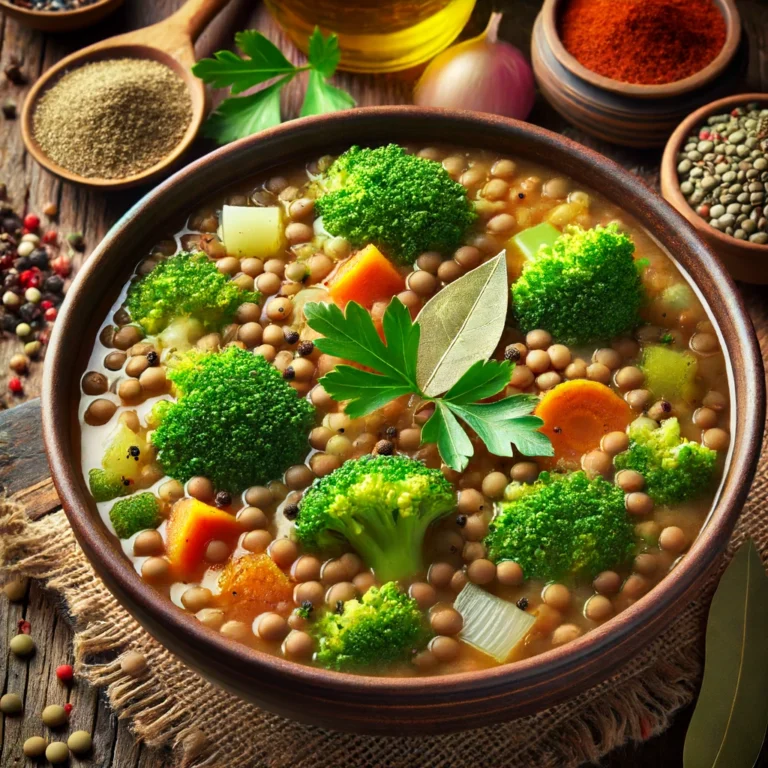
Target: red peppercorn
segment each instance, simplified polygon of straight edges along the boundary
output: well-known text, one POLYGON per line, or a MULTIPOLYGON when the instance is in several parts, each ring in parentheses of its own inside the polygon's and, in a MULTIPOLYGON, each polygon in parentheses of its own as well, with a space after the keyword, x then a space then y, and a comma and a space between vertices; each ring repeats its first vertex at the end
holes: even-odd
POLYGON ((44 347, 48 342, 49 340, 49 335, 47 332, 43 331, 38 334, 37 339, 44 347))
POLYGON ((22 634, 26 634, 29 635, 31 631, 31 625, 29 621, 24 619, 20 619, 17 623, 17 631, 22 634))
POLYGON ((42 238, 42 242, 48 244, 54 244, 57 242, 58 234, 55 230, 50 230, 46 232, 42 238))
POLYGON ((25 270, 20 273, 19 278, 22 287, 26 289, 32 287, 38 288, 42 282, 42 274, 39 268, 33 266, 31 269, 25 270))
POLYGON ((46 310, 51 308, 55 305, 54 304, 51 300, 45 299, 40 302, 40 305, 41 309, 46 310))
POLYGON ((63 277, 69 276, 72 268, 71 259, 63 255, 58 257, 51 262, 51 267, 55 273, 63 277))
POLYGON ((57 309, 53 307, 49 307, 51 308, 46 309, 44 313, 44 317, 46 321, 52 322, 56 319, 57 315, 57 309))
POLYGON ((30 213, 24 218, 23 223, 24 227, 32 232, 37 230, 40 224, 40 220, 38 216, 30 213))
POLYGON ((73 709, 73 705, 71 703, 67 703, 65 704, 64 704, 63 708, 67 716, 68 717, 69 717, 73 709))
POLYGON ((57 667, 56 671, 56 675, 59 680, 66 685, 69 685, 73 680, 74 673, 72 665, 66 664, 57 667))
POLYGON ((8 387, 10 391, 14 394, 23 394, 23 385, 21 381, 18 377, 13 377, 8 380, 8 387))

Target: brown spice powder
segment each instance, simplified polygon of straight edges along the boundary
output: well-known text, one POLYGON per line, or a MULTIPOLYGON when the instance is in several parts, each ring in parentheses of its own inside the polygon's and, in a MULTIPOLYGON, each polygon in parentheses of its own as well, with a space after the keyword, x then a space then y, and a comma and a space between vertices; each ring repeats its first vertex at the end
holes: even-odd
POLYGON ((167 66, 159 62, 140 59, 114 59, 87 64, 65 75, 43 95, 36 106, 33 121, 34 136, 49 158, 70 171, 85 177, 124 178, 141 172, 157 163, 178 145, 193 118, 191 99, 183 80, 167 66))

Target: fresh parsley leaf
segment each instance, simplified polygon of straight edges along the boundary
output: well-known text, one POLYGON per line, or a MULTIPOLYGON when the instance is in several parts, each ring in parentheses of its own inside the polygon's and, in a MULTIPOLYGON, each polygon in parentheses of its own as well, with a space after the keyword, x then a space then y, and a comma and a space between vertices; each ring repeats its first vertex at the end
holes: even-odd
POLYGON ((300 113, 301 117, 338 111, 354 107, 356 102, 349 93, 328 83, 325 77, 313 68, 310 72, 308 83, 300 113))
POLYGON ((446 405, 461 419, 473 429, 494 455, 508 457, 513 455, 513 446, 526 456, 552 456, 554 450, 548 438, 537 430, 543 425, 543 421, 538 417, 530 415, 535 397, 524 395, 515 395, 496 402, 460 405, 446 400, 446 405))
POLYGON ((341 55, 336 34, 330 34, 325 38, 320 30, 316 25, 309 39, 308 52, 308 61, 313 70, 317 72, 325 78, 331 77, 336 70, 340 61, 341 55))
POLYGON ((474 363, 448 391, 443 395, 444 399, 460 404, 473 403, 487 398, 497 394, 506 387, 510 380, 514 366, 507 361, 481 360, 474 363))
POLYGON ((369 312, 355 302, 350 302, 346 308, 346 315, 337 305, 322 303, 308 303, 303 310, 309 327, 325 337, 315 341, 315 345, 323 353, 339 357, 374 370, 401 386, 408 386, 412 392, 419 393, 412 374, 415 369, 415 360, 407 361, 407 356, 418 348, 419 326, 412 323, 408 309, 395 297, 385 312, 386 333, 387 345, 381 340, 369 312))
POLYGON ((369 414, 401 396, 412 393, 412 387, 408 384, 399 383, 388 376, 373 373, 342 364, 324 376, 320 381, 327 393, 336 401, 347 401, 344 412, 352 418, 358 418, 369 414))
POLYGON ((235 34, 235 43, 249 58, 245 59, 230 51, 224 50, 214 53, 214 57, 203 59, 194 65, 192 70, 195 75, 216 88, 231 87, 232 96, 241 93, 249 88, 278 76, 289 74, 294 74, 300 70, 291 63, 276 46, 257 30, 248 30, 235 34))
POLYGON ((203 134, 221 144, 225 144, 269 127, 277 125, 281 122, 280 109, 280 89, 292 76, 288 76, 249 96, 225 99, 209 117, 204 125, 203 134))
POLYGON ((422 442, 435 443, 442 459, 447 465, 456 471, 463 471, 474 452, 474 448, 468 436, 446 403, 440 400, 436 400, 434 413, 424 425, 422 429, 422 442))

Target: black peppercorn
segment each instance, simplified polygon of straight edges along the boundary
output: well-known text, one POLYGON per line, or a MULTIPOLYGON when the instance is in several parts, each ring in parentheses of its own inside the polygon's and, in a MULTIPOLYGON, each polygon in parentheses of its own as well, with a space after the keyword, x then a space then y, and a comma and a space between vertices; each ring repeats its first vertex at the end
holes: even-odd
POLYGON ((159 363, 159 356, 157 352, 153 350, 149 351, 146 356, 150 366, 157 366, 159 363))
POLYGON ((522 200, 523 199, 525 198, 525 194, 521 192, 519 193, 518 194, 518 198, 522 200))
POLYGON ((467 520, 467 516, 463 514, 461 514, 456 517, 455 521, 458 526, 462 528, 466 526, 467 520))
POLYGON ((214 504, 219 508, 228 507, 232 501, 230 493, 226 491, 220 491, 216 493, 214 504))
POLYGON ((3 288, 5 291, 20 288, 20 280, 18 274, 7 274, 3 280, 3 288))
POLYGON ((55 293, 60 293, 64 286, 64 279, 58 275, 51 275, 44 280, 43 285, 43 290, 55 293))
POLYGON ((298 354, 305 357, 311 355, 315 349, 314 342, 306 340, 300 343, 297 349, 298 354))
POLYGON ((344 613, 344 603, 341 599, 336 601, 335 612, 336 614, 341 615, 344 613))
POLYGON ((300 336, 298 332, 292 329, 286 329, 284 332, 284 337, 287 344, 291 345, 296 344, 299 340, 300 336))
POLYGON ((298 518, 299 512, 299 505, 294 503, 290 503, 285 505, 283 509, 283 513, 286 519, 292 521, 298 518))
POLYGON ((18 313, 22 320, 28 323, 30 323, 37 319, 41 314, 41 308, 36 304, 29 302, 22 305, 19 309, 18 313))
POLYGON ((526 597, 522 597, 516 602, 516 606, 521 610, 526 610, 528 606, 529 602, 528 598, 526 597))
POLYGON ((292 366, 288 366, 282 373, 283 379, 290 381, 295 378, 295 371, 292 366))
POLYGON ((374 448, 374 454, 388 456, 394 454, 394 445, 390 440, 382 439, 377 442, 374 448))
POLYGON ((14 315, 10 314, 4 314, 2 317, 2 327, 3 331, 10 332, 15 332, 16 325, 18 324, 18 320, 14 315))
POLYGON ((519 349, 514 345, 510 345, 505 348, 504 355, 504 359, 511 362, 517 362, 521 357, 521 353, 519 349))
POLYGON ((36 267, 42 270, 48 268, 49 264, 48 254, 44 248, 38 248, 31 253, 29 258, 32 267, 36 267))
POLYGON ((16 258, 14 264, 15 268, 20 271, 24 271, 30 269, 32 266, 31 257, 27 256, 16 258))
POLYGON ((384 434, 385 438, 389 440, 393 440, 397 437, 398 431, 396 427, 392 426, 385 427, 384 434))
POLYGON ((313 603, 309 600, 304 600, 301 604, 301 608, 308 614, 312 613, 314 609, 313 603))

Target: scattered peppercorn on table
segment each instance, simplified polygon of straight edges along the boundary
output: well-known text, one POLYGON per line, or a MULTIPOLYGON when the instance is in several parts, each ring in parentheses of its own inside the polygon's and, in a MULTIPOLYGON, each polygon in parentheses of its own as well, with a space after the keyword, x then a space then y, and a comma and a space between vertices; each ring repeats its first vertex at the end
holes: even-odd
MULTIPOLYGON (((0 662, 2 725, 0 729, 0 766, 33 765, 22 754, 46 754, 49 763, 69 753, 70 765, 159 768, 168 764, 168 754, 136 744, 126 721, 117 721, 98 692, 71 678, 71 629, 55 609, 55 599, 35 584, 11 584, 0 598, 0 623, 4 637, 0 662), (65 727, 53 725, 64 717, 65 727)), ((88 249, 94 247, 117 219, 146 189, 107 197, 60 181, 42 171, 25 155, 18 127, 5 117, 0 123, 6 150, 0 175, 10 206, 23 215, 39 215, 43 234, 51 229, 61 236, 79 232, 88 249)), ((14 409, 0 415, 0 434, 8 436, 2 451, 9 457, 0 467, 0 484, 18 495, 33 516, 43 515, 57 508, 39 433, 39 402, 21 403, 39 395, 42 363, 32 361, 21 370, 19 355, 24 355, 24 343, 7 334, 0 342, 0 383, 5 407, 14 409)), ((45 37, 6 20, 0 46, 2 68, 14 75, 0 76, 0 102, 21 104, 30 84, 43 70, 68 53, 96 39, 161 20, 178 7, 182 0, 133 0, 122 15, 84 35, 45 37), (24 84, 14 84, 16 65, 28 81, 24 84)), ((679 766, 688 714, 680 715, 671 731, 638 747, 623 749, 603 761, 606 766, 679 766)), ((290 47, 263 7, 255 7, 247 24, 238 3, 233 3, 198 43, 201 56, 229 44, 234 26, 259 28, 286 50, 290 47)), ((738 4, 754 51, 752 79, 741 91, 768 91, 768 8, 747 0, 738 4)), ((408 102, 413 81, 406 75, 379 80, 343 75, 338 80, 363 104, 408 102)), ((536 0, 519 0, 514 5, 515 22, 502 26, 502 34, 526 52, 529 46, 528 32, 541 3, 536 0)), ((656 185, 659 156, 646 154, 640 155, 587 140, 591 144, 656 185)), ((582 137, 539 101, 531 120, 582 141, 582 137)), ((301 96, 299 83, 290 84, 288 115, 296 115, 301 96)), ((749 304, 768 301, 766 288, 750 287, 744 290, 749 304)), ((71 265, 76 269, 88 253, 73 248, 71 265)), ((486 2, 480 0, 474 29, 481 29, 486 2)), ((368 254, 368 264, 358 267, 377 268, 375 254, 368 254)), ((202 153, 212 148, 201 141, 194 151, 202 153)), ((145 663, 143 657, 130 663, 145 663)))

